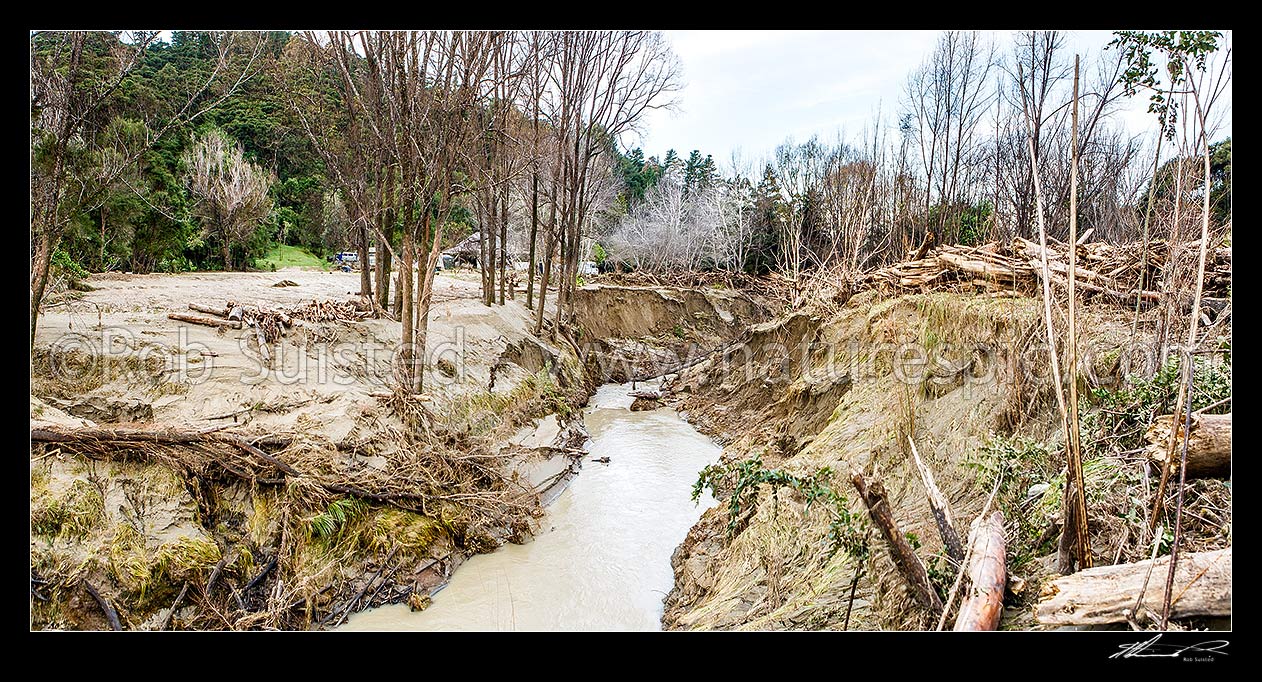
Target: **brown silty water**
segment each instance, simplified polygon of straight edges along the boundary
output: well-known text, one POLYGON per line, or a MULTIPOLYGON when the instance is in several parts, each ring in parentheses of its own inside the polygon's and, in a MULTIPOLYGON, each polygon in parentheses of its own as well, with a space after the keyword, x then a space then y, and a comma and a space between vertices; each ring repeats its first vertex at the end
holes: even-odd
POLYGON ((659 630, 664 600, 675 579, 669 558, 694 523, 716 501, 705 492, 695 504, 691 498, 692 485, 702 467, 717 461, 721 449, 668 408, 631 413, 630 384, 607 384, 597 391, 583 417, 591 437, 589 459, 567 489, 548 508, 537 537, 524 545, 507 545, 492 553, 472 557, 457 570, 449 584, 434 596, 430 608, 414 613, 405 605, 390 605, 352 616, 342 630, 479 630, 659 630), (608 465, 591 461, 609 456, 608 465))

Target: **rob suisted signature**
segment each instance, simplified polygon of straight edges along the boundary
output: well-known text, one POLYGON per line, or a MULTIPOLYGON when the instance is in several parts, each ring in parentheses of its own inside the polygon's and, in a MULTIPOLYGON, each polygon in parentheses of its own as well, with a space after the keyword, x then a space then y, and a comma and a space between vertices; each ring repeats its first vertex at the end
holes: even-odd
POLYGON ((1229 655, 1222 649, 1230 643, 1226 640, 1210 640, 1196 644, 1188 645, 1163 644, 1158 643, 1163 634, 1157 634, 1149 640, 1121 645, 1119 650, 1111 655, 1109 659, 1120 658, 1184 658, 1185 654, 1191 655, 1198 654, 1210 654, 1206 656, 1189 656, 1189 660, 1195 660, 1199 661, 1212 660, 1212 654, 1229 655))

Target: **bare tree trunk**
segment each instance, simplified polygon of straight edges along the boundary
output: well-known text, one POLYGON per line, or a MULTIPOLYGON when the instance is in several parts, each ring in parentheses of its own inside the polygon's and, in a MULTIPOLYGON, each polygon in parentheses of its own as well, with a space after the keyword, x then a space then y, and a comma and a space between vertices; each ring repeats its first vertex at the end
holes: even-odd
MULTIPOLYGON (((390 310, 390 301, 392 258, 390 243, 386 243, 393 233, 394 209, 387 205, 385 191, 393 192, 394 184, 394 166, 388 166, 386 173, 385 182, 379 192, 379 200, 378 204, 380 229, 378 233, 377 280, 378 299, 380 307, 388 311, 390 310)), ((393 312, 397 316, 399 311, 397 302, 393 312)))
POLYGON ((231 244, 228 235, 224 233, 223 237, 222 248, 222 253, 224 264, 224 272, 231 271, 232 267, 231 258, 231 244))
MULTIPOLYGON (((1135 563, 1104 566, 1089 569, 1055 580, 1045 590, 1035 609, 1035 617, 1040 623, 1052 625, 1126 623, 1128 612, 1135 607, 1138 597, 1140 613, 1130 614, 1134 618, 1151 618, 1161 608, 1166 581, 1147 581, 1146 576, 1155 570, 1165 573, 1170 566, 1171 557, 1164 557, 1135 563)), ((1171 603, 1170 617, 1232 616, 1232 548, 1189 554, 1178 560, 1171 587, 1180 598, 1171 603)))
POLYGON ((533 309, 534 298, 533 291, 536 255, 536 245, 538 226, 538 200, 539 196, 538 185, 538 173, 536 169, 532 176, 531 226, 529 234, 528 261, 526 295, 526 305, 528 309, 533 309))
POLYGON ((478 245, 479 249, 478 264, 481 287, 480 294, 482 303, 487 306, 491 305, 489 292, 490 284, 488 277, 488 270, 490 261, 489 252, 489 239, 487 238, 490 210, 489 206, 484 206, 479 217, 479 236, 478 245))
MULTIPOLYGON (((391 289, 390 285, 392 258, 389 248, 380 248, 377 257, 377 275, 378 297, 379 305, 384 309, 389 311, 391 289)), ((397 308, 395 311, 397 315, 397 308)))
POLYGON ((38 232, 35 239, 36 245, 32 266, 32 279, 30 319, 30 341, 33 348, 35 339, 40 307, 46 290, 50 269, 53 247, 51 234, 46 230, 38 232))
POLYGON ((1058 564, 1063 575, 1076 568, 1088 568, 1092 566, 1081 455, 1077 392, 1078 366, 1076 321, 1076 290, 1078 135, 1079 59, 1075 54, 1071 139, 1071 146, 1068 287, 1068 342, 1069 355, 1067 371, 1069 386, 1067 425, 1067 472, 1066 493, 1063 499, 1063 515, 1066 521, 1059 544, 1058 564))
POLYGON ((954 627, 954 631, 992 631, 997 629, 1003 610, 1003 598, 1007 580, 1003 514, 999 510, 987 517, 979 517, 973 522, 970 537, 970 564, 967 568, 972 585, 960 608, 954 627))
POLYGON ((957 562, 962 562, 964 558, 964 550, 960 542, 954 523, 947 500, 938 487, 931 471, 923 462, 912 439, 908 435, 908 439, 915 464, 926 490, 932 513, 949 556, 957 562))
POLYGON ((360 295, 372 298, 372 288, 368 250, 368 227, 367 222, 368 218, 365 215, 359 223, 358 234, 358 256, 360 267, 360 278, 361 282, 360 295))
MULTIPOLYGON (((1232 414, 1223 415, 1211 414, 1193 414, 1190 435, 1186 437, 1187 447, 1186 477, 1227 477, 1231 475, 1232 459, 1232 414)), ((1172 440, 1173 415, 1163 415, 1156 418, 1145 434, 1145 439, 1149 444, 1145 452, 1149 458, 1163 467, 1174 466, 1165 464, 1170 456, 1170 444, 1172 440)), ((1184 429, 1181 423, 1177 443, 1182 444, 1184 439, 1184 429)))
POLYGON ((509 210, 508 184, 505 182, 502 192, 502 209, 500 213, 499 239, 500 247, 499 294, 498 305, 505 305, 508 259, 507 246, 508 214, 509 210))
POLYGON ((895 522, 885 489, 879 480, 866 481, 860 473, 853 473, 851 481, 868 509, 873 521, 887 541, 891 557, 897 568, 908 584, 917 601, 936 615, 943 611, 942 601, 930 582, 926 569, 895 522))
POLYGON ((425 363, 427 362, 426 349, 428 326, 428 313, 432 302, 433 284, 438 261, 441 257, 442 226, 433 227, 427 215, 425 233, 430 240, 430 248, 424 262, 425 269, 424 273, 418 273, 421 283, 417 306, 417 325, 416 334, 418 351, 421 355, 419 368, 415 376, 415 391, 420 392, 423 388, 423 379, 425 363))
POLYGON ((538 302, 534 332, 534 336, 541 336, 542 332, 547 291, 551 274, 552 256, 557 240, 551 229, 546 231, 545 248, 543 254, 543 270, 540 282, 538 302))
POLYGON ((495 301, 495 296, 498 250, 498 203, 495 196, 495 189, 491 188, 488 192, 488 199, 490 207, 489 219, 482 232, 482 238, 487 244, 487 261, 484 266, 487 280, 486 288, 484 292, 485 304, 490 307, 495 301))
POLYGON ((402 328, 401 350, 399 357, 400 366, 397 374, 400 385, 409 392, 413 389, 415 365, 413 361, 414 353, 413 283, 414 279, 415 244, 411 229, 405 229, 402 242, 401 266, 399 286, 401 305, 399 312, 402 328))

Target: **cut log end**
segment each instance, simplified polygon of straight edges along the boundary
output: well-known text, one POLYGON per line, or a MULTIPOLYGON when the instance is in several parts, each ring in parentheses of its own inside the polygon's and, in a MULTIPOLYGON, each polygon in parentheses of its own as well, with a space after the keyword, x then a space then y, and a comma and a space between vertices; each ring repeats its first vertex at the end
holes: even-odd
MULTIPOLYGON (((1231 477, 1231 413, 1223 415, 1208 414, 1192 415, 1192 429, 1187 444, 1187 477, 1193 478, 1231 477)), ((1145 455, 1159 464, 1166 462, 1170 449, 1173 415, 1159 415, 1144 436, 1149 444, 1145 455)), ((1182 423, 1179 429, 1179 438, 1175 448, 1173 462, 1177 465, 1182 459, 1182 423)))

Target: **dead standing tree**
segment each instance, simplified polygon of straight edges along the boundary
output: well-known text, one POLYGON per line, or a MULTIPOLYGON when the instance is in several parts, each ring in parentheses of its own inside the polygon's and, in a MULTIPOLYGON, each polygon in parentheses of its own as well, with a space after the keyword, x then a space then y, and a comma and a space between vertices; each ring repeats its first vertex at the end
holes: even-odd
POLYGON ((646 111, 672 105, 666 96, 678 89, 678 61, 660 33, 640 31, 601 31, 558 34, 558 58, 551 73, 549 119, 559 143, 560 162, 555 168, 558 197, 552 204, 557 217, 549 226, 535 332, 541 333, 544 300, 551 275, 551 254, 555 248, 560 251, 556 323, 559 330, 572 312, 572 296, 577 280, 583 231, 591 217, 596 199, 608 193, 589 191, 597 165, 592 161, 607 148, 607 143, 634 129, 646 111))
POLYGON ((196 141, 185 155, 187 182, 190 191, 196 201, 191 211, 202 220, 203 234, 216 236, 220 240, 225 270, 232 269, 231 246, 245 242, 271 210, 272 202, 269 194, 273 179, 267 171, 246 159, 240 144, 219 129, 212 129, 196 141))

